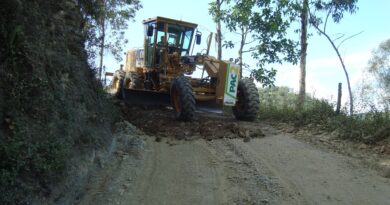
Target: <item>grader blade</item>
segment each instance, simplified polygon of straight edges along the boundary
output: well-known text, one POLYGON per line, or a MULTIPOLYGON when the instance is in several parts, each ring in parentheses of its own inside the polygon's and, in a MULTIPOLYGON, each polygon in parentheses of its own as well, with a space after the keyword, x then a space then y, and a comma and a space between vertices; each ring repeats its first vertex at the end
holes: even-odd
POLYGON ((223 107, 219 104, 215 103, 215 101, 198 101, 197 99, 196 103, 196 107, 197 111, 212 113, 219 113, 219 114, 223 113, 223 107))
MULTIPOLYGON (((131 89, 124 89, 123 92, 123 99, 127 104, 134 105, 156 105, 171 106, 170 95, 167 93, 158 92, 154 91, 150 91, 131 89)), ((213 101, 198 101, 197 99, 196 104, 196 111, 205 112, 217 113, 221 113, 223 112, 222 107, 221 105, 217 104, 213 101)))
POLYGON ((170 105, 170 96, 168 93, 164 93, 160 92, 143 90, 128 89, 124 89, 123 92, 124 101, 128 104, 141 105, 170 105))

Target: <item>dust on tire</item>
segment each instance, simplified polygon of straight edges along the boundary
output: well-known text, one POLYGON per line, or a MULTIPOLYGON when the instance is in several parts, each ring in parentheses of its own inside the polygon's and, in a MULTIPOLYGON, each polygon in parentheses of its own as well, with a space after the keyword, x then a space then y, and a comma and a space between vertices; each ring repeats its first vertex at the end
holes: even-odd
POLYGON ((238 84, 237 96, 237 100, 236 104, 233 108, 233 113, 238 120, 250 121, 254 121, 256 119, 259 109, 259 94, 257 89, 254 83, 249 79, 241 79, 238 84))
POLYGON ((172 82, 171 89, 171 102, 173 109, 174 107, 175 116, 178 120, 187 121, 192 121, 194 117, 195 108, 195 104, 196 104, 194 95, 192 89, 192 87, 188 79, 183 76, 180 76, 175 78, 172 82))

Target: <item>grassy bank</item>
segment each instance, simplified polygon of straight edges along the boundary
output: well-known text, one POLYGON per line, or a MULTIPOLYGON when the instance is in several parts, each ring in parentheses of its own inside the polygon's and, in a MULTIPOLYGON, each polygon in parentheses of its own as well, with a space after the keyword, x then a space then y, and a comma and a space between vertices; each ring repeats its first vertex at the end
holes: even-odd
POLYGON ((348 116, 345 110, 338 114, 335 111, 335 104, 326 100, 322 100, 307 96, 303 109, 297 109, 297 94, 293 93, 288 87, 274 87, 272 88, 260 89, 260 111, 259 118, 265 120, 272 120, 292 123, 297 127, 302 127, 310 124, 314 124, 321 129, 331 132, 337 130, 339 137, 351 140, 360 141, 367 143, 374 143, 386 139, 390 137, 390 115, 389 111, 379 111, 372 107, 371 110, 352 116, 348 116))

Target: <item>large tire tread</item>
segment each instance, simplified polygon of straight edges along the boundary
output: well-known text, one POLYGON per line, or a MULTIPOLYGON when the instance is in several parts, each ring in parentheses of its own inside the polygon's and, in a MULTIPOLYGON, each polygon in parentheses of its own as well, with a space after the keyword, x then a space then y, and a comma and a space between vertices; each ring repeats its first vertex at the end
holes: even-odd
POLYGON ((175 111, 175 115, 178 120, 187 121, 191 121, 193 120, 196 106, 195 98, 192 89, 192 87, 188 79, 183 76, 179 76, 173 80, 171 88, 171 93, 173 93, 173 89, 176 89, 178 96, 179 101, 180 111, 175 110, 175 107, 173 101, 173 97, 171 96, 172 105, 173 105, 175 111))
POLYGON ((238 92, 240 93, 238 96, 239 105, 235 104, 237 105, 233 107, 233 112, 236 118, 236 119, 246 121, 253 121, 256 119, 259 109, 259 94, 255 84, 249 79, 242 79, 239 81, 238 88, 238 92))

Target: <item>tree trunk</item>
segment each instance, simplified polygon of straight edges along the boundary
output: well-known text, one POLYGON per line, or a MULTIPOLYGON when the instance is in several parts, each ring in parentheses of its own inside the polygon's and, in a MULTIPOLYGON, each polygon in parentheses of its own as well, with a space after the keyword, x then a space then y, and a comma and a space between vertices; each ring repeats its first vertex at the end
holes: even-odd
POLYGON ((336 114, 339 114, 341 109, 341 105, 342 91, 342 83, 339 83, 338 86, 338 96, 337 101, 336 114))
POLYGON ((298 106, 299 111, 303 108, 305 100, 306 94, 306 65, 307 45, 307 34, 308 14, 308 0, 303 0, 303 4, 301 14, 301 39, 300 46, 301 44, 300 59, 300 74, 299 89, 298 106))
POLYGON ((101 26, 102 32, 100 39, 101 38, 100 50, 99 54, 100 60, 99 67, 99 71, 98 76, 99 74, 99 80, 101 80, 103 65, 104 46, 105 44, 105 19, 106 18, 102 17, 102 22, 101 26))
POLYGON ((339 51, 337 47, 334 43, 333 41, 328 34, 327 34, 317 26, 315 24, 314 26, 317 30, 318 31, 326 37, 332 46, 336 53, 342 66, 344 72, 346 77, 348 89, 349 95, 349 108, 350 106, 349 112, 352 117, 353 113, 353 108, 354 110, 353 101, 353 97, 350 83, 349 76, 348 72, 347 71, 343 60, 339 51))
POLYGON ((243 62, 243 49, 246 43, 246 38, 248 33, 248 29, 244 27, 241 27, 241 40, 239 50, 238 52, 239 58, 240 74, 240 78, 242 78, 243 62))
POLYGON ((239 61, 240 73, 240 78, 242 78, 243 62, 243 57, 242 59, 243 53, 243 49, 245 42, 244 37, 244 33, 242 33, 242 37, 238 53, 239 57, 239 61))
MULTIPOLYGON (((220 60, 222 59, 222 46, 221 39, 222 41, 221 26, 221 22, 220 18, 218 18, 216 23, 216 35, 217 47, 218 51, 217 59, 220 60)), ((217 0, 217 10, 218 16, 220 13, 220 7, 222 3, 222 1, 221 0, 217 0)))

